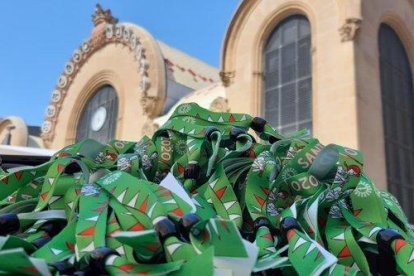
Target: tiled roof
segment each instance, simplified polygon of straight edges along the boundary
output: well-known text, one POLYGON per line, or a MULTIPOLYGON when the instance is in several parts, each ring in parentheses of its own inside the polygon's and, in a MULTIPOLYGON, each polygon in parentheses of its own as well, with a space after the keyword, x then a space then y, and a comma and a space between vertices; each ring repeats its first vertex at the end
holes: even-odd
POLYGON ((214 83, 219 82, 219 70, 203 62, 180 51, 176 49, 171 47, 160 41, 158 41, 166 66, 167 72, 167 76, 177 82, 192 89, 196 90, 201 89, 214 83))

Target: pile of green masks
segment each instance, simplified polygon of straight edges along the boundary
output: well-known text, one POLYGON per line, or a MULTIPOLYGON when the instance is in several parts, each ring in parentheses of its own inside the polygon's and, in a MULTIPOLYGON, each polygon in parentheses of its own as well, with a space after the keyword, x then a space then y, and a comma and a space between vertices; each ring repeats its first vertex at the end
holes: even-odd
POLYGON ((392 275, 399 274, 414 275, 414 247, 413 232, 397 200, 389 193, 378 190, 364 171, 362 154, 356 150, 332 144, 324 146, 317 139, 308 137, 306 131, 300 131, 288 136, 282 136, 263 119, 244 114, 211 112, 194 104, 181 104, 171 117, 151 138, 145 136, 139 143, 114 140, 105 145, 92 140, 86 140, 60 150, 47 163, 34 167, 25 167, 0 172, 0 274, 39 275, 116 275, 120 274, 223 275, 247 275, 254 274, 275 275, 364 275, 371 274, 392 275))

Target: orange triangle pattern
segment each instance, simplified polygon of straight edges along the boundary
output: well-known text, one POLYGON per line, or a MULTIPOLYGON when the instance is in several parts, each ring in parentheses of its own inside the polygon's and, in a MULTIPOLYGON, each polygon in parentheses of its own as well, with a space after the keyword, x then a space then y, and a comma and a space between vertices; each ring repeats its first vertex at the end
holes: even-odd
POLYGON ((65 167, 63 165, 59 164, 57 166, 57 170, 59 173, 63 172, 63 171, 65 167))
POLYGON ((220 198, 220 201, 223 196, 225 192, 227 187, 225 187, 215 192, 215 193, 219 200, 220 198))
POLYGON ((132 231, 141 231, 145 229, 145 228, 142 224, 138 223, 134 225, 127 230, 132 231))
POLYGON ((47 199, 48 193, 49 192, 45 192, 40 195, 40 196, 43 202, 44 201, 47 199))
POLYGON ((256 200, 262 208, 265 203, 265 200, 260 197, 256 195, 255 196, 256 200))
POLYGON ((395 241, 394 248, 396 254, 398 254, 398 253, 401 249, 403 247, 407 244, 405 240, 400 239, 396 239, 395 241))
POLYGON ((8 183, 8 177, 5 177, 1 179, 1 182, 4 182, 2 183, 7 185, 8 183))
POLYGON ((18 171, 19 172, 15 172, 15 176, 17 180, 20 180, 22 177, 23 173, 18 171))
POLYGON ((85 230, 80 233, 79 234, 79 235, 84 236, 93 236, 95 233, 95 227, 91 227, 85 230))
POLYGON ((145 212, 146 212, 148 205, 148 197, 146 197, 144 201, 139 208, 140 211, 145 212))
POLYGON ((337 257, 340 258, 346 258, 351 257, 351 254, 349 249, 346 245, 340 252, 337 257))

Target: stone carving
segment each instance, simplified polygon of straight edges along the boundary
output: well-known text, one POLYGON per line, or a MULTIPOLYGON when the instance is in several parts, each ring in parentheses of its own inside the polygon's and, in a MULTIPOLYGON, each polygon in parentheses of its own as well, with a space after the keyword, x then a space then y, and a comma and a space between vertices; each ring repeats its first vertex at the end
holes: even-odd
POLYGON ((81 61, 82 57, 82 51, 81 53, 80 49, 76 49, 73 54, 72 59, 75 63, 79 63, 81 61))
POLYGON ((350 41, 354 40, 360 28, 360 27, 362 20, 363 19, 357 18, 347 18, 344 24, 339 30, 342 42, 350 41))
POLYGON ((157 97, 150 96, 144 95, 140 100, 143 111, 148 117, 152 119, 154 116, 155 115, 154 112, 156 110, 156 106, 158 105, 159 98, 157 97))
POLYGON ((235 72, 233 71, 228 72, 224 71, 221 71, 219 74, 223 84, 226 87, 230 86, 235 75, 235 72))
POLYGON ((150 79, 148 77, 144 75, 142 78, 142 80, 140 82, 140 86, 141 90, 145 91, 149 89, 150 85, 150 79))
POLYGON ((73 62, 68 62, 65 67, 65 69, 64 69, 66 74, 69 75, 71 75, 74 71, 74 67, 73 62))
POLYGON ((116 38, 120 39, 121 37, 122 39, 123 31, 123 26, 121 25, 116 25, 115 28, 115 32, 114 30, 116 38))
POLYGON ((210 105, 209 109, 214 112, 229 112, 230 110, 229 106, 228 105, 228 101, 226 98, 222 97, 217 97, 217 98, 213 100, 213 101, 210 105))
POLYGON ((61 75, 58 81, 57 87, 58 86, 60 88, 65 88, 66 84, 67 86, 68 80, 67 78, 66 75, 61 75))
POLYGON ((92 16, 92 20, 95 26, 105 22, 108 23, 112 24, 116 24, 118 23, 118 19, 112 16, 111 9, 103 10, 100 4, 97 4, 95 10, 94 14, 92 16))
POLYGON ((136 46, 138 41, 136 36, 132 31, 130 38, 129 43, 130 41, 130 47, 133 49, 135 49, 136 46))
POLYGON ((49 105, 46 110, 46 117, 53 117, 55 115, 56 111, 56 107, 53 105, 49 105))
POLYGON ((52 128, 52 124, 51 122, 46 120, 47 121, 43 121, 45 122, 43 123, 41 128, 43 133, 49 133, 50 131, 51 126, 52 128))
POLYGON ((146 91, 150 88, 151 82, 148 71, 150 66, 145 54, 145 50, 139 38, 132 28, 117 23, 119 20, 113 17, 110 10, 105 10, 98 4, 92 17, 95 27, 90 38, 82 43, 80 47, 74 51, 72 57, 65 66, 64 71, 59 78, 51 98, 47 114, 42 129, 42 137, 45 142, 50 142, 53 138, 56 119, 59 113, 66 94, 72 82, 75 78, 83 64, 88 60, 90 56, 100 49, 109 44, 114 43, 121 44, 127 47, 134 55, 137 62, 137 71, 141 78, 140 87, 145 96, 143 107, 146 114, 151 118, 153 109, 155 111, 155 104, 158 99, 154 97, 146 97, 146 91), (105 26, 100 24, 105 22, 105 26))
POLYGON ((60 90, 54 90, 52 93, 52 102, 57 103, 61 100, 62 97, 60 96, 62 96, 60 90))
POLYGON ((143 124, 142 131, 143 135, 145 135, 151 137, 159 127, 159 125, 154 123, 153 122, 152 120, 148 120, 143 124))

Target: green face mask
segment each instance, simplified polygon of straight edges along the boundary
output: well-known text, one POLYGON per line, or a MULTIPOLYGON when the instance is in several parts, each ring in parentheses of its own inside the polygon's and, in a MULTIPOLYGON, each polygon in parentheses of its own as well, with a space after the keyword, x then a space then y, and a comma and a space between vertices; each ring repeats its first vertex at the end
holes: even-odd
POLYGON ((91 139, 66 147, 55 154, 50 161, 40 166, 0 172, 0 272, 8 274, 39 275, 73 274, 78 271, 114 275, 132 273, 187 275, 224 273, 245 275, 263 271, 288 275, 360 275, 373 273, 414 275, 414 235, 401 207, 391 194, 378 190, 364 171, 364 159, 359 151, 336 145, 321 145, 317 139, 305 137, 306 131, 300 131, 283 137, 263 119, 244 114, 211 112, 191 103, 180 105, 166 123, 151 137, 144 137, 138 143, 113 140, 105 146, 91 139))

